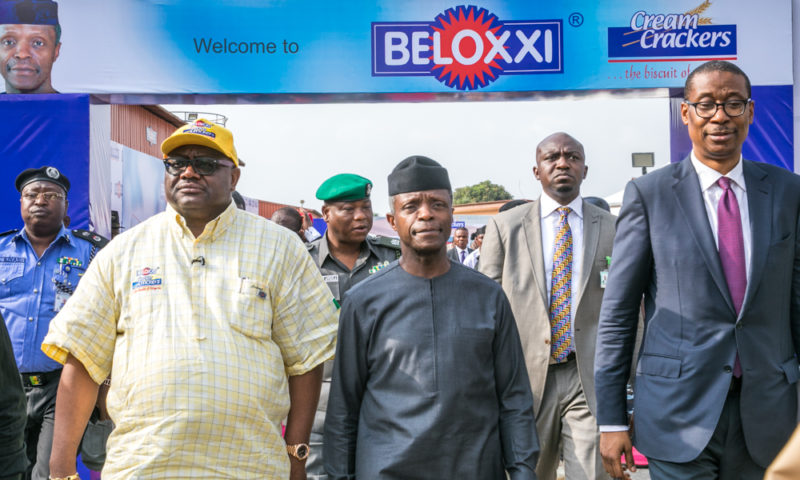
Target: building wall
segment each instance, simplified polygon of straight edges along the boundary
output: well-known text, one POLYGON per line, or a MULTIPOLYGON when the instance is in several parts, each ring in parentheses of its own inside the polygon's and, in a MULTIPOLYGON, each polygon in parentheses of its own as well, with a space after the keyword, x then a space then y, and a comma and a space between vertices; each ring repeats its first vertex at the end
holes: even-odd
POLYGON ((159 146, 176 128, 182 124, 177 117, 171 122, 157 115, 153 111, 138 105, 111 105, 111 140, 138 151, 159 158, 163 157, 159 146), (156 132, 155 143, 150 143, 147 139, 147 130, 148 126, 156 132))
POLYGON ((283 204, 277 203, 261 200, 259 200, 259 215, 267 219, 271 218, 275 211, 287 205, 283 204))

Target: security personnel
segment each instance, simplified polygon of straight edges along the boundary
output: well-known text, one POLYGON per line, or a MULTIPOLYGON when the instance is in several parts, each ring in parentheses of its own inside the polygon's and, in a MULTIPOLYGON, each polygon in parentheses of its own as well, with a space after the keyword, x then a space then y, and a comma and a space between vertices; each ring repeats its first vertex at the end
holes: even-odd
MULTIPOLYGON (((401 257, 399 239, 369 235, 373 222, 373 212, 370 197, 373 182, 363 177, 352 174, 338 174, 326 180, 316 192, 316 197, 324 202, 322 209, 323 217, 327 224, 326 234, 309 244, 309 251, 337 301, 341 301, 345 292, 353 286, 401 257)), ((333 363, 329 361, 325 365, 323 381, 319 404, 312 429, 310 445, 311 451, 307 466, 308 479, 326 479, 322 459, 322 437, 333 363)))
POLYGON ((41 344, 48 331, 50 321, 68 300, 97 251, 108 242, 105 238, 84 230, 67 230, 64 223, 68 207, 69 180, 55 167, 46 166, 36 169, 27 169, 18 175, 14 184, 20 193, 21 213, 25 228, 0 234, 0 311, 7 325, 13 348, 15 360, 22 379, 27 403, 27 420, 25 428, 25 440, 30 464, 26 478, 46 480, 49 475, 49 461, 52 442, 56 393, 62 366, 45 355, 41 350, 41 344))

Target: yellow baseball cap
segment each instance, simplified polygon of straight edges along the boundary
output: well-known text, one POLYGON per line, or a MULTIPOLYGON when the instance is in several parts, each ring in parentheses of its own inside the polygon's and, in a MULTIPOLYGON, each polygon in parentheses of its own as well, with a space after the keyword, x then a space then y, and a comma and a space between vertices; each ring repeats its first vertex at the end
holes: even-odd
POLYGON ((179 128, 164 141, 161 146, 161 150, 165 157, 176 148, 187 145, 198 145, 207 147, 220 152, 233 161, 238 168, 239 160, 234 145, 231 131, 222 126, 201 118, 179 128))

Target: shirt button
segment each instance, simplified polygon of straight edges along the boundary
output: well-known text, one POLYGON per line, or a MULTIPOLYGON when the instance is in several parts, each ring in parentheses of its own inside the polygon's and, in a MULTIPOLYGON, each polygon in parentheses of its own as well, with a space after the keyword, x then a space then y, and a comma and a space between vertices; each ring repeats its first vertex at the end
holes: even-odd
POLYGON ((546 339, 544 342, 544 343, 549 345, 550 343, 550 339, 546 339))
POLYGON ((28 321, 33 321, 33 317, 28 317, 28 321))
POLYGON ((38 293, 38 289, 34 288, 33 293, 38 293))
POLYGON ((37 261, 37 266, 41 266, 41 261, 39 261, 38 263, 37 261))

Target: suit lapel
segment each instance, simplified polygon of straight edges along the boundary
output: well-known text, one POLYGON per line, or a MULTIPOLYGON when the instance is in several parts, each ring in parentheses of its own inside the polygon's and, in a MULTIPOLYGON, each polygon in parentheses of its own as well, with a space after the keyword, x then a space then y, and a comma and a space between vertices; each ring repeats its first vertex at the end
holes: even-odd
POLYGON ((531 261, 537 288, 545 306, 549 305, 549 301, 547 297, 547 290, 543 254, 540 218, 540 202, 538 198, 531 205, 528 212, 523 219, 523 230, 531 261))
POLYGON ((583 257, 580 284, 580 295, 579 300, 576 306, 576 312, 579 304, 587 287, 589 279, 592 273, 592 267, 594 263, 598 245, 599 237, 599 219, 597 213, 588 208, 586 202, 583 202, 583 257))
POLYGON ((709 222, 700 187, 699 179, 690 159, 683 160, 676 170, 673 188, 677 203, 683 214, 689 226, 690 233, 698 245, 704 260, 715 283, 725 299, 727 304, 731 311, 735 311, 719 257, 718 251, 709 222))
POLYGON ((755 163, 743 160, 743 171, 746 184, 751 235, 751 244, 750 273, 741 312, 743 312, 751 300, 763 274, 763 269, 766 262, 769 247, 772 215, 772 190, 766 172, 760 168, 755 163))

